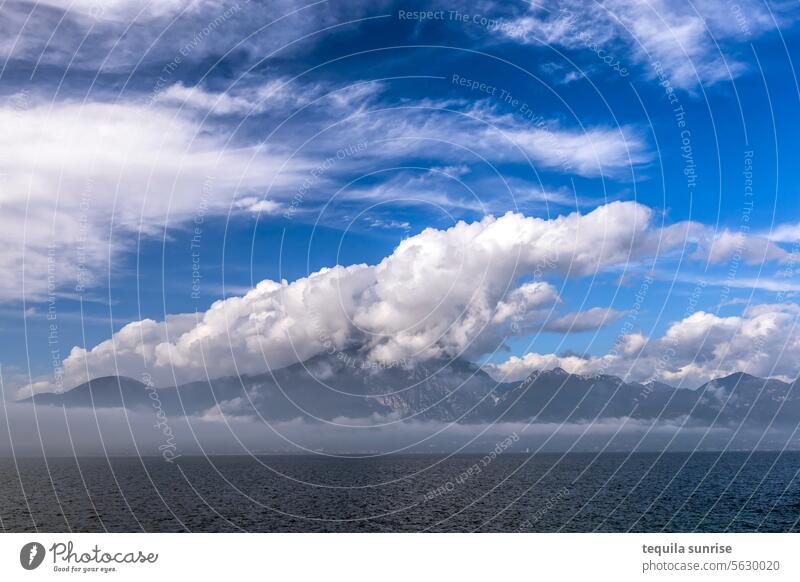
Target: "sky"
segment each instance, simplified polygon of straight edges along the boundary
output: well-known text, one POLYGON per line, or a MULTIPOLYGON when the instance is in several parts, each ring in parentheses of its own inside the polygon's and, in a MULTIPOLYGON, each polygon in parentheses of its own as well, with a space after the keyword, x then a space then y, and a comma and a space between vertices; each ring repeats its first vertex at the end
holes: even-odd
POLYGON ((276 369, 322 353, 358 349, 370 360, 387 364, 460 357, 479 363, 498 380, 520 380, 534 370, 559 367, 578 374, 611 374, 637 381, 658 380, 690 388, 737 370, 792 381, 800 374, 798 253, 800 249, 799 89, 794 60, 800 47, 799 10, 794 2, 617 0, 545 2, 222 1, 42 0, 5 2, 0 9, 0 324, 4 398, 67 389, 99 375, 150 376, 159 385, 276 369))

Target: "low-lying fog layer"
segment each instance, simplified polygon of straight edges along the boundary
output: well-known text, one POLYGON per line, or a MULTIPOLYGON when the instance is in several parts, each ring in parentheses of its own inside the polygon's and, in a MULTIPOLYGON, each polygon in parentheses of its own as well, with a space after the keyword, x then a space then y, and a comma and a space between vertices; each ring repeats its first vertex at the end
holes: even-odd
POLYGON ((250 417, 213 416, 168 417, 155 411, 131 411, 119 408, 99 409, 82 408, 36 407, 25 404, 5 403, 0 419, 0 456, 161 455, 167 460, 190 454, 258 454, 320 452, 324 454, 354 454, 488 452, 510 436, 510 446, 503 446, 504 453, 520 453, 541 451, 600 451, 723 450, 800 448, 797 432, 790 427, 706 427, 688 424, 684 421, 646 421, 623 418, 584 423, 539 423, 454 424, 429 421, 401 421, 388 417, 338 419, 332 423, 312 423, 300 420, 270 423, 250 417))

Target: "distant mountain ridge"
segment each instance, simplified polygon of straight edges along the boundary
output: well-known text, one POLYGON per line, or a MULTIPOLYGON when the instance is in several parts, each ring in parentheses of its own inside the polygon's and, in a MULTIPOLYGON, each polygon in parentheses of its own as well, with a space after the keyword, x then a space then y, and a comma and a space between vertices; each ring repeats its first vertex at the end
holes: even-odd
POLYGON ((25 400, 36 404, 75 407, 152 409, 155 403, 169 415, 216 415, 251 416, 273 421, 301 418, 312 421, 385 416, 408 419, 469 423, 502 421, 552 423, 577 422, 616 418, 680 420, 698 424, 796 424, 800 422, 800 392, 798 384, 737 373, 709 382, 696 389, 677 388, 658 382, 642 383, 628 382, 611 375, 586 376, 571 374, 561 369, 534 372, 521 382, 497 383, 477 365, 461 359, 430 361, 415 368, 363 366, 363 360, 322 355, 291 366, 263 374, 221 378, 206 382, 192 382, 175 387, 149 388, 137 380, 123 377, 100 377, 61 394, 39 394, 25 400))

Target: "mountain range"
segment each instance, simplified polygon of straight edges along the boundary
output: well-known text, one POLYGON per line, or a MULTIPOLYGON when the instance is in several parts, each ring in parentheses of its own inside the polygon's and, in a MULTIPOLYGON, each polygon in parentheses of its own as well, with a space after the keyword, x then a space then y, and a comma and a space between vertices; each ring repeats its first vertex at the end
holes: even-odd
POLYGON ((155 388, 130 378, 113 376, 96 379, 59 394, 41 393, 26 400, 40 406, 148 409, 158 408, 171 416, 220 414, 259 417, 272 422, 302 418, 309 421, 391 416, 397 418, 468 423, 504 421, 530 421, 542 423, 580 422, 616 418, 683 420, 695 424, 740 425, 797 424, 800 420, 800 392, 797 379, 792 383, 737 373, 710 381, 696 389, 676 388, 660 382, 626 382, 612 375, 583 376, 561 370, 536 371, 521 382, 498 383, 477 365, 461 359, 432 360, 414 367, 381 367, 358 358, 356 353, 315 356, 301 363, 267 373, 155 388))

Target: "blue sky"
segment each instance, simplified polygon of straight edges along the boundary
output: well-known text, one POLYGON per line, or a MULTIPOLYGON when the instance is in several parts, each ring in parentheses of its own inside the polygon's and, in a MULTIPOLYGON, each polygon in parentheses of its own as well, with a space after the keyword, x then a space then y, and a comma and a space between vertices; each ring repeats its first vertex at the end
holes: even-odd
POLYGON ((305 329, 317 315, 339 349, 361 348, 372 358, 466 357, 485 363, 498 378, 520 378, 534 368, 560 365, 576 373, 609 373, 690 385, 749 365, 756 374, 794 379, 799 373, 795 261, 800 224, 798 201, 798 87, 793 58, 798 49, 797 7, 781 2, 703 2, 676 7, 674 3, 576 0, 537 7, 526 3, 282 2, 76 2, 10 3, 3 6, 0 87, 3 120, 0 261, 7 278, 0 288, 1 363, 9 386, 49 389, 93 376, 161 367, 164 382, 284 365, 321 351, 319 332, 305 329), (274 296, 237 300, 262 280, 294 282, 333 266, 371 266, 331 278, 356 290, 337 315, 302 303, 313 290, 296 288, 301 304, 284 308, 274 296), (501 270, 498 252, 529 253, 533 242, 563 256, 539 273, 534 258, 501 270), (542 221, 477 228, 485 235, 446 234, 459 221, 474 225, 509 212, 542 221), (546 286, 510 320, 496 316, 524 284, 546 286), (201 321, 214 302, 227 297, 221 324, 169 323, 179 313, 201 321), (458 260, 478 271, 458 270, 444 289, 436 277, 458 260), (405 308, 413 297, 441 299, 419 314, 405 308), (278 329, 300 338, 288 357, 278 329), (202 369, 185 360, 207 348, 202 369), (504 279, 484 286, 480 272, 504 279), (452 290, 475 283, 479 295, 452 290), (504 232, 524 242, 508 247, 504 232), (371 267, 395 256, 383 270, 371 267))

